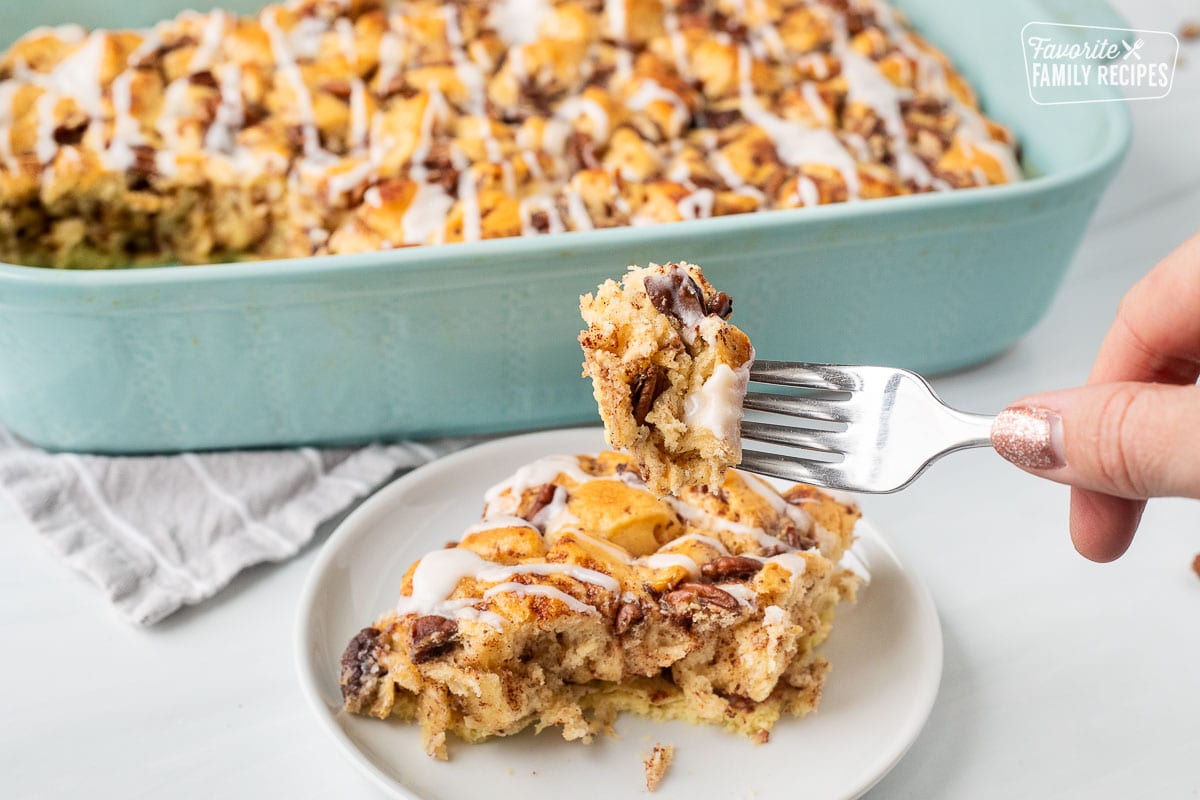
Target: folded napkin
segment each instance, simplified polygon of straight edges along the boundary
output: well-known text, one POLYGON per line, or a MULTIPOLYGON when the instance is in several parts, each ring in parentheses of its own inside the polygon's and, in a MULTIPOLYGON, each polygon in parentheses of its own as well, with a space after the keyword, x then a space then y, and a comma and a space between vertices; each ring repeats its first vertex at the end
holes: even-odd
POLYGON ((472 439, 449 439, 428 443, 409 442, 356 448, 238 451, 156 456, 98 456, 46 452, 25 444, 0 428, 0 486, 50 546, 80 572, 96 583, 125 617, 144 626, 155 623, 185 605, 197 603, 215 594, 243 569, 257 563, 287 559, 310 540, 319 526, 374 490, 398 471, 412 468, 472 443, 472 439))

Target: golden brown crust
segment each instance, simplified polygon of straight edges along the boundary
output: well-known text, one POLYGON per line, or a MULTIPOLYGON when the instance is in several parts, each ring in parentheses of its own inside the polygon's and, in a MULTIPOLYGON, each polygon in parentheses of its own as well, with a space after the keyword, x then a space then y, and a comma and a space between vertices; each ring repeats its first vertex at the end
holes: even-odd
POLYGON ((0 259, 45 266, 84 267, 300 256, 660 222, 1005 182, 1017 179, 1011 133, 979 114, 973 92, 942 54, 909 30, 900 15, 874 0, 815 3, 775 0, 760 3, 557 0, 526 6, 506 0, 412 2, 296 0, 249 17, 188 12, 149 31, 86 32, 73 26, 29 32, 0 57, 0 259))

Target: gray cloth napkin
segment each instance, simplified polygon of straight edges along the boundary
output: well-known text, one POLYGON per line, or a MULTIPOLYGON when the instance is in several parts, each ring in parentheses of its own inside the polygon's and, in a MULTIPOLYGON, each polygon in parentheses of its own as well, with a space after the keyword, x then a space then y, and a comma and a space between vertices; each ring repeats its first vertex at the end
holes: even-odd
POLYGON ((397 471, 418 466, 475 441, 468 439, 450 439, 429 443, 403 443, 352 448, 237 451, 174 455, 116 457, 46 452, 22 443, 0 428, 0 487, 57 554, 98 585, 122 614, 138 624, 151 625, 185 605, 197 603, 215 594, 243 569, 256 563, 288 559, 310 540, 319 526, 368 494, 397 471))

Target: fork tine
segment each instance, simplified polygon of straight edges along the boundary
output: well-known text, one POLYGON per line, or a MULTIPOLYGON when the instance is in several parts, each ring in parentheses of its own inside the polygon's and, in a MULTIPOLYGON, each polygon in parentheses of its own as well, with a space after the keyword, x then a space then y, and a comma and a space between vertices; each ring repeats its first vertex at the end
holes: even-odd
POLYGON ((861 382, 856 375, 834 365, 775 361, 756 359, 751 368, 750 379, 754 382, 839 391, 852 391, 861 387, 861 382))
POLYGON ((788 426, 757 422, 743 421, 741 428, 743 438, 761 442, 794 446, 805 450, 841 455, 845 452, 838 448, 835 437, 839 436, 839 432, 801 429, 788 426))
POLYGON ((739 468, 746 471, 791 481, 816 485, 828 488, 842 489, 846 488, 843 474, 837 465, 797 459, 779 454, 744 450, 739 468))
POLYGON ((856 421, 859 417, 858 409, 844 400, 830 400, 810 397, 749 392, 744 398, 743 405, 745 409, 786 415, 799 418, 826 422, 849 423, 856 421))

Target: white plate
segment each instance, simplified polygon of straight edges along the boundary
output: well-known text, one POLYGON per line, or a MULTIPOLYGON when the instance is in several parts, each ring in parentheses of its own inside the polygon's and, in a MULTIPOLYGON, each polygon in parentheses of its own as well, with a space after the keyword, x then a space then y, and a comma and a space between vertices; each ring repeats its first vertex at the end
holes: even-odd
POLYGON ((564 741, 554 729, 470 745, 451 739, 449 762, 436 762, 423 754, 416 725, 354 716, 342 712, 338 676, 340 655, 351 637, 397 601, 401 576, 411 562, 456 536, 479 516, 484 491, 523 464, 548 454, 594 452, 604 447, 600 429, 572 429, 530 434, 492 442, 443 458, 390 484, 346 518, 324 545, 306 585, 299 607, 296 657, 303 689, 322 724, 352 761, 395 797, 437 800, 487 796, 491 800, 568 797, 574 800, 601 800, 645 794, 641 759, 655 741, 676 745, 676 759, 655 798, 853 798, 865 792, 895 765, 917 736, 934 702, 941 675, 942 641, 936 612, 926 588, 898 560, 882 536, 864 521, 857 529, 873 578, 855 607, 841 607, 833 633, 823 650, 832 666, 819 712, 805 719, 781 719, 765 746, 716 728, 657 722, 626 715, 617 720, 618 738, 600 738, 590 746, 564 741))

